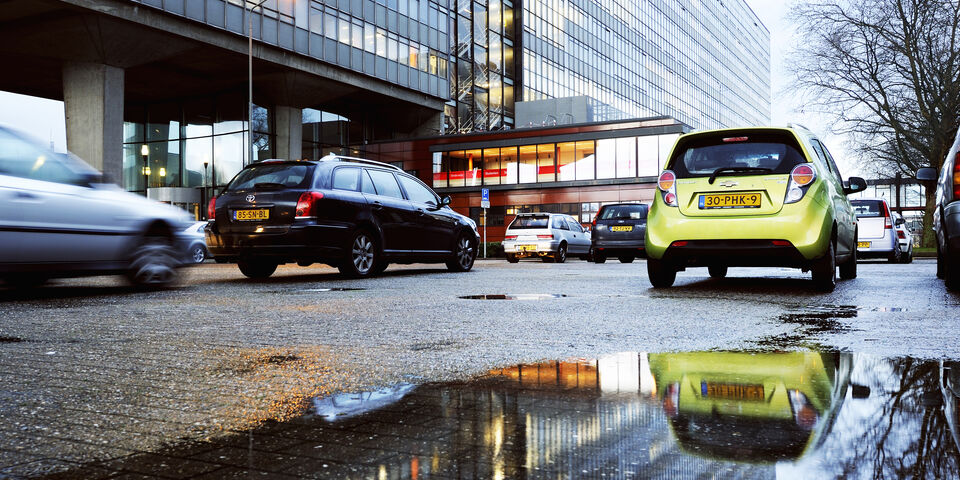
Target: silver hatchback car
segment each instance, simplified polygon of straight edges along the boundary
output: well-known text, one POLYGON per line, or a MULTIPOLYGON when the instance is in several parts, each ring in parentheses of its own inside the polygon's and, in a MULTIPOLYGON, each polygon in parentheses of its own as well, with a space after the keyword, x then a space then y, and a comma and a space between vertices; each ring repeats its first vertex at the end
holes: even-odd
POLYGON ((524 257, 539 257, 545 262, 564 263, 568 255, 576 255, 585 260, 590 256, 591 242, 590 233, 584 230, 580 223, 570 215, 545 213, 524 213, 518 215, 507 228, 503 245, 507 261, 514 264, 524 257))
POLYGON ((187 238, 184 231, 193 221, 186 211, 150 200, 103 182, 100 173, 73 155, 53 152, 40 143, 0 126, 0 280, 9 285, 28 286, 42 283, 49 278, 112 274, 125 274, 132 284, 159 288, 172 284, 177 278, 177 269, 187 261, 187 238))
POLYGON ((894 225, 894 221, 889 207, 885 199, 879 198, 862 198, 860 199, 852 199, 851 203, 857 216, 857 257, 862 259, 869 258, 886 258, 891 262, 899 262, 901 251, 894 225))

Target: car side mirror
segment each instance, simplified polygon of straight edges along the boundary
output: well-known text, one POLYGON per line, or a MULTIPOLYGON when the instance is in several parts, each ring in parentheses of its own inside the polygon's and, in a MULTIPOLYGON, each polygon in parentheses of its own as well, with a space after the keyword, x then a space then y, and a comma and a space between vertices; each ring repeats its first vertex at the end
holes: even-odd
POLYGON ((449 206, 451 202, 451 198, 449 196, 445 196, 441 198, 439 208, 441 208, 445 206, 449 206))
POLYGON ((917 180, 922 181, 937 181, 938 179, 937 171, 933 168, 925 167, 917 170, 916 175, 917 180))
POLYGON ((905 224, 905 220, 901 218, 898 218, 895 223, 897 226, 901 226, 905 224))
POLYGON ((843 190, 844 194, 848 195, 866 190, 867 185, 865 179, 858 177, 850 177, 846 185, 843 190))

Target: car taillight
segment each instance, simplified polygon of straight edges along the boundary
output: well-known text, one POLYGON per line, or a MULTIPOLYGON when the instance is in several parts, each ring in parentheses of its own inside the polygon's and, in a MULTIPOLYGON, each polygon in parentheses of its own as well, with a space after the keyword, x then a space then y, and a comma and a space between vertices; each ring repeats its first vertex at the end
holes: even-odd
POLYGON ((904 232, 898 230, 897 233, 899 239, 905 239, 906 237, 904 232))
POLYGON ((792 170, 790 176, 790 181, 784 201, 785 204, 795 203, 801 200, 816 178, 816 172, 812 164, 808 163, 796 165, 792 170))
POLYGON ((324 197, 322 192, 304 192, 299 198, 296 208, 296 216, 299 217, 312 216, 314 206, 316 202, 324 197))
POLYGON ((782 240, 773 240, 772 243, 775 246, 787 247, 792 246, 792 243, 788 241, 782 240))
POLYGON ((596 227, 597 223, 597 216, 600 214, 598 213, 599 214, 595 215, 591 223, 592 228, 593 227, 596 227))
POLYGON ((892 229, 893 225, 891 215, 888 207, 886 202, 882 202, 883 212, 884 218, 885 216, 884 223, 884 229, 892 229))
POLYGON ((547 240, 552 239, 555 237, 551 234, 547 235, 537 235, 537 238, 541 240, 547 240))
POLYGON ((676 190, 676 174, 670 170, 664 170, 658 178, 658 188, 660 189, 663 201, 666 205, 675 207, 678 206, 676 190))
POLYGON ((506 241, 507 240, 516 240, 518 236, 516 235, 508 235, 504 237, 506 241))
POLYGON ((670 246, 673 247, 685 247, 689 244, 688 243, 687 241, 673 241, 670 246))
POLYGON ((678 412, 679 394, 679 383, 672 383, 667 386, 663 399, 663 406, 664 412, 667 416, 672 418, 677 416, 678 412))
POLYGON ((797 390, 788 390, 788 394, 790 401, 796 424, 801 428, 805 430, 812 430, 819 418, 819 415, 805 394, 797 390))
POLYGON ((215 210, 217 197, 212 197, 208 203, 207 212, 208 219, 215 219, 215 210))
POLYGON ((954 161, 953 170, 953 186, 954 200, 960 199, 960 152, 959 150, 954 161))

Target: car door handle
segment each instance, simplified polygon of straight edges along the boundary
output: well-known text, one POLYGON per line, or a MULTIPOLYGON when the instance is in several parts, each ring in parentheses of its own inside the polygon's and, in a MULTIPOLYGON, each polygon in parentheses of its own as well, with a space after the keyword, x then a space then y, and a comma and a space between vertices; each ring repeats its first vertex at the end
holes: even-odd
POLYGON ((34 194, 27 192, 21 191, 17 191, 14 195, 14 201, 39 201, 40 197, 34 194))
POLYGON ((372 208, 375 210, 381 210, 383 207, 382 203, 378 201, 374 201, 373 203, 372 201, 372 208))
POLYGON ((424 216, 426 213, 424 209, 420 208, 416 209, 418 215, 420 216, 424 216))

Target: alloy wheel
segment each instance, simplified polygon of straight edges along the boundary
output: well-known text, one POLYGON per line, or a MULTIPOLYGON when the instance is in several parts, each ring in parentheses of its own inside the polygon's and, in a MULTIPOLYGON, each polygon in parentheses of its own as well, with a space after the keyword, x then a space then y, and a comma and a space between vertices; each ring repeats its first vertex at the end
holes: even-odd
POLYGON ((355 238, 352 249, 352 261, 357 272, 362 275, 367 274, 373 266, 374 260, 374 244, 366 234, 361 233, 355 238))
POLYGON ((472 266, 473 258, 473 248, 470 241, 467 237, 463 237, 458 241, 457 254, 457 260, 460 266, 464 269, 468 269, 472 266))

